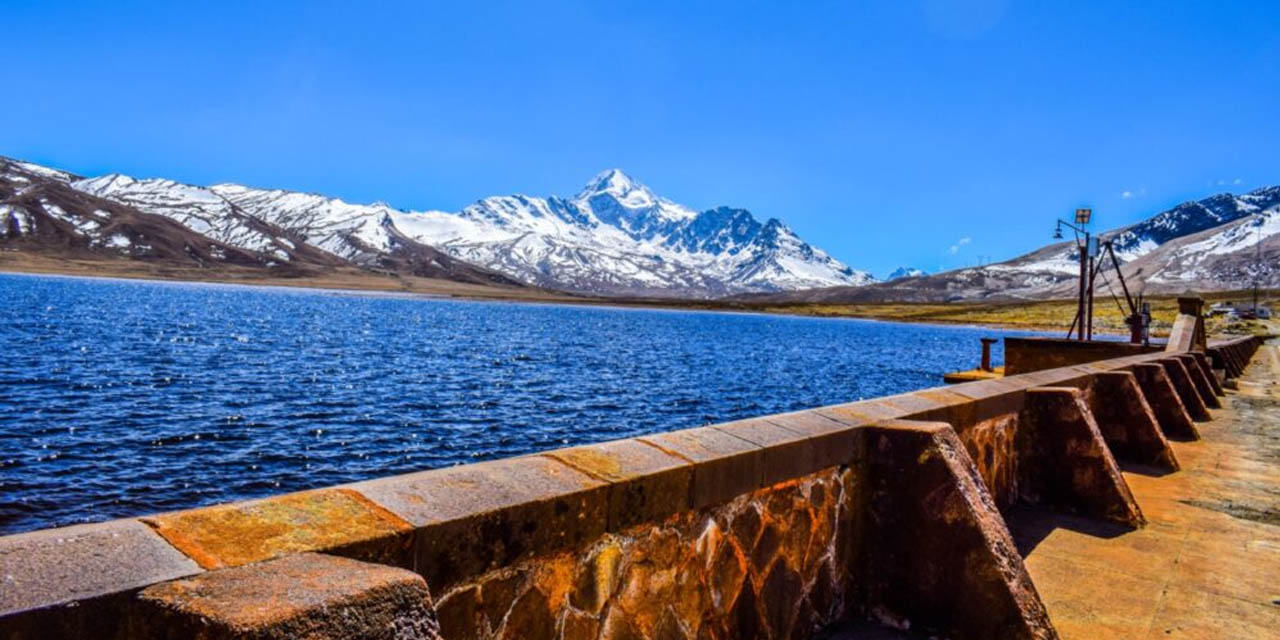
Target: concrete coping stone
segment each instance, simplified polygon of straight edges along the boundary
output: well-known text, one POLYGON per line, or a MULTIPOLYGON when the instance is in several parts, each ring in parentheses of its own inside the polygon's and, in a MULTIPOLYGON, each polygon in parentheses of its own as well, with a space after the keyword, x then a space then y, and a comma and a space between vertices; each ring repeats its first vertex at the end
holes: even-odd
POLYGON ((588 491, 606 485, 603 481, 547 456, 531 455, 462 465, 369 480, 346 485, 418 528, 484 513, 496 511, 548 498, 588 491))
POLYGON ((1208 347, 1213 348, 1217 348, 1239 346, 1252 342, 1257 337, 1253 336, 1241 336, 1236 338, 1224 339, 1218 339, 1208 342, 1208 347))
POLYGON ((624 439, 547 451, 540 455, 560 462, 591 477, 607 483, 618 483, 680 469, 690 465, 691 461, 636 439, 624 439))
POLYGON ((763 451, 763 475, 762 484, 766 486, 805 475, 814 471, 813 462, 815 456, 812 442, 808 436, 774 423, 765 418, 754 418, 711 426, 713 428, 761 447, 763 451))
POLYGON ((608 484, 608 530, 615 531, 642 522, 659 520, 677 512, 689 509, 692 501, 693 461, 634 438, 549 451, 541 455, 558 461, 608 484))
POLYGON ((903 416, 906 412, 901 409, 877 400, 864 400, 856 402, 827 406, 811 410, 825 417, 852 425, 867 424, 883 420, 891 420, 903 416))
POLYGON ((328 488, 148 516, 142 519, 173 545, 206 569, 230 567, 262 561, 280 555, 310 551, 338 551, 363 547, 357 555, 387 559, 398 565, 403 561, 394 558, 399 548, 408 546, 401 539, 413 527, 402 519, 353 490, 342 488, 328 488))
POLYGON ((551 457, 539 454, 406 474, 346 485, 408 522, 413 528, 413 560, 411 564, 436 589, 446 589, 459 580, 533 556, 581 544, 604 534, 608 515, 610 484, 551 457))
MULTIPOLYGON (((881 398, 880 402, 904 411, 907 415, 918 414, 964 402, 969 396, 957 391, 942 389, 927 389, 881 398)), ((993 390, 1000 389, 1002 385, 992 384, 987 387, 993 390)), ((981 381, 984 382, 1000 383, 999 380, 981 381)))
POLYGON ((643 436, 637 439, 694 464, 692 479, 692 508, 699 508, 728 500, 761 487, 764 476, 764 454, 762 446, 712 427, 701 427, 643 436))
POLYGON ((1008 381, 1018 377, 1017 376, 1006 378, 1001 378, 964 383, 952 385, 948 390, 954 393, 973 399, 978 399, 988 397, 1008 390, 1008 381))
POLYGON ((812 411, 800 411, 769 416, 765 418, 771 423, 809 438, 811 445, 810 473, 830 467, 849 464, 863 460, 865 453, 864 441, 856 431, 861 424, 835 418, 812 411))
POLYGON ((298 637, 315 638, 438 638, 438 626, 427 585, 419 575, 408 570, 321 554, 301 553, 255 564, 219 570, 152 586, 139 593, 135 626, 140 627, 146 637, 196 637, 209 639, 298 637))
POLYGON ((173 547, 148 526, 136 520, 117 520, 100 523, 70 526, 0 537, 0 616, 130 591, 159 582, 199 574, 202 570, 196 563, 173 547))

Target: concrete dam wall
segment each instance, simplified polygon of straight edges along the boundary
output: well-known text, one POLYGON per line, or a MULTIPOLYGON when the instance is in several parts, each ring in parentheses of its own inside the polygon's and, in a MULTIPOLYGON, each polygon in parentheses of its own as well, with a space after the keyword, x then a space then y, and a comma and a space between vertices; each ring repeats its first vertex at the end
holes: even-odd
POLYGON ((1212 343, 1202 352, 1146 352, 888 397, 172 513, 0 537, 0 638, 647 638, 807 638, 852 619, 959 638, 1055 638, 1058 634, 1005 521, 1019 504, 1055 510, 1125 528, 1142 527, 1147 519, 1118 468, 1125 461, 1175 473, 1180 465, 1169 440, 1193 440, 1220 400, 1223 380, 1240 375, 1262 340, 1250 337, 1212 343))

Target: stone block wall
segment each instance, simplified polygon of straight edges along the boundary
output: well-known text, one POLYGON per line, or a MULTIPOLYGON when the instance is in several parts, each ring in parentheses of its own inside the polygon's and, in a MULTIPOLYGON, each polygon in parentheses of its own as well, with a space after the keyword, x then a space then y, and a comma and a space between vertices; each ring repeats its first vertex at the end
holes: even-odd
POLYGON ((642 524, 600 536, 583 547, 535 558, 464 580, 438 596, 436 608, 444 638, 594 639, 599 638, 803 638, 843 618, 849 591, 856 481, 849 469, 831 468, 744 494, 718 505, 677 513, 659 522, 642 524))
POLYGON ((1008 337, 1004 339, 1005 359, 1005 375, 1014 375, 1116 358, 1165 350, 1165 345, 1146 346, 1118 341, 1083 341, 1070 339, 1033 337, 1022 338, 1008 337))
POLYGON ((1143 520, 1116 467, 1118 457, 1176 466, 1164 453, 1165 437, 1195 436, 1186 406, 1210 407, 1219 388, 1206 380, 1241 369, 1260 341, 1243 338, 1209 345, 1208 358, 1146 353, 870 400, 192 510, 0 537, 0 639, 167 638, 201 627, 217 638, 325 637, 466 638, 806 638, 829 624, 853 617, 958 638, 1055 638, 1000 513, 1027 501, 1139 527, 1143 520))

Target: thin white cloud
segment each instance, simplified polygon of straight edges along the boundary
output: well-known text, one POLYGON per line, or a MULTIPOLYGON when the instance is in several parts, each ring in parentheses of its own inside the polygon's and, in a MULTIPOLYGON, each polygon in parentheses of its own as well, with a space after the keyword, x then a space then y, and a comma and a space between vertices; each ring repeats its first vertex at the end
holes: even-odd
POLYGON ((1146 190, 1144 186, 1136 189, 1126 189, 1120 193, 1120 197, 1123 199, 1130 199, 1145 196, 1146 194, 1146 190))
POLYGON ((1133 192, 1129 190, 1126 190, 1122 192, 1120 197, 1124 199, 1129 199, 1133 197, 1133 192))
POLYGON ((1232 181, 1233 186, 1234 185, 1239 185, 1243 182, 1241 178, 1237 178, 1232 181))
POLYGON ((951 255, 956 255, 961 248, 962 247, 971 243, 972 241, 970 237, 966 236, 959 239, 956 243, 949 247, 948 252, 951 255))

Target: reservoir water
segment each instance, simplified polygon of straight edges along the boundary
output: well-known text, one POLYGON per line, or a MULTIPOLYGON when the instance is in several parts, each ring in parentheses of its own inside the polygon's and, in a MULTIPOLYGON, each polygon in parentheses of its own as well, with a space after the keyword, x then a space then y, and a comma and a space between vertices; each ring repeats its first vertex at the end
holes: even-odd
POLYGON ((0 534, 223 502, 499 457, 843 402, 940 385, 942 372, 976 366, 980 337, 1028 334, 987 329, 764 315, 439 300, 276 288, 0 275, 0 534))

